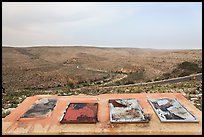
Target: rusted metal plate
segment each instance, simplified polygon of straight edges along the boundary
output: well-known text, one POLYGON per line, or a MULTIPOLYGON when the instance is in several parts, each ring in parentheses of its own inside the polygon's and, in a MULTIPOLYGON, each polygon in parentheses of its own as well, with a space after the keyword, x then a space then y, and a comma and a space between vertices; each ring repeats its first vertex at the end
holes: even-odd
POLYGON ((29 118, 42 117, 49 116, 54 108, 56 104, 57 100, 58 99, 48 98, 42 98, 44 99, 39 99, 36 101, 35 102, 21 117, 22 118, 29 118))
POLYGON ((109 100, 110 116, 110 121, 114 123, 118 123, 133 122, 148 122, 149 120, 149 119, 144 113, 138 101, 139 100, 133 99, 117 99, 113 100, 109 100))
POLYGON ((65 113, 60 121, 60 123, 64 124, 73 123, 96 123, 97 121, 97 117, 98 103, 70 103, 68 106, 68 107, 65 113))
POLYGON ((195 116, 190 113, 177 99, 162 98, 160 99, 148 99, 149 102, 153 108, 159 118, 161 122, 198 122, 195 116))

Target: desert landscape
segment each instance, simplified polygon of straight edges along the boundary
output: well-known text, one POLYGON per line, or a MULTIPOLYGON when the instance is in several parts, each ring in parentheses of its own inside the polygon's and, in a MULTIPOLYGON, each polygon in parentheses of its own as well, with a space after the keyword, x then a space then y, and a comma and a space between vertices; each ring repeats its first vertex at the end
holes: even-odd
POLYGON ((76 46, 70 47, 29 47, 25 48, 11 47, 2 47, 2 75, 3 109, 14 108, 28 96, 39 94, 56 94, 61 95, 84 94, 94 94, 113 93, 111 92, 120 93, 145 92, 182 92, 190 99, 196 97, 190 92, 194 92, 198 98, 193 100, 201 110, 202 92, 202 79, 194 79, 177 83, 159 85, 135 86, 128 87, 127 85, 157 81, 202 73, 202 50, 167 50, 151 49, 129 48, 101 48, 76 46))

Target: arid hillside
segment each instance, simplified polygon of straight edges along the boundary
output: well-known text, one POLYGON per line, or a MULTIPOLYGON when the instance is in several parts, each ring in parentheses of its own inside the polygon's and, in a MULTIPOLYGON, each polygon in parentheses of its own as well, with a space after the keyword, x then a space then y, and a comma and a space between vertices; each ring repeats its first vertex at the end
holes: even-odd
POLYGON ((72 88, 95 84, 98 82, 104 82, 107 80, 110 84, 111 79, 118 80, 125 80, 122 78, 132 78, 134 82, 153 80, 159 77, 161 77, 166 73, 170 73, 176 70, 176 67, 183 62, 187 61, 196 64, 197 64, 200 69, 202 65, 202 50, 161 50, 149 49, 127 48, 105 48, 83 47, 43 47, 21 48, 2 47, 2 81, 5 92, 10 91, 10 92, 19 89, 38 89, 61 88, 68 86, 72 88))

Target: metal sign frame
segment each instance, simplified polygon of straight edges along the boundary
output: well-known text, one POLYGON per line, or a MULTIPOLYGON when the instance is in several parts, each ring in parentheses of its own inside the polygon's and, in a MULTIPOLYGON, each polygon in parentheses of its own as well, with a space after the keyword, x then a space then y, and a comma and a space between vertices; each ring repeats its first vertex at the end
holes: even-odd
POLYGON ((155 112, 157 116, 160 120, 162 122, 199 122, 195 116, 186 109, 176 98, 172 99, 168 98, 160 98, 158 99, 148 99, 148 101, 155 112), (164 107, 165 105, 165 104, 160 105, 159 106, 158 101, 162 101, 160 100, 165 100, 162 102, 165 102, 166 101, 166 104, 169 103, 169 104, 168 107, 164 107), (169 115, 172 116, 176 117, 173 119, 170 118, 169 115), (153 103, 158 103, 154 105, 153 103), (171 102, 172 102, 172 104, 170 103, 169 102, 171 102), (167 102, 168 100, 170 101, 168 102, 167 102), (188 120, 185 120, 186 119, 188 120))
POLYGON ((141 106, 140 105, 138 100, 133 98, 128 98, 130 99, 115 99, 109 100, 110 120, 111 123, 131 123, 138 122, 136 123, 145 122, 149 122, 149 118, 145 115, 144 114, 144 113, 141 106))

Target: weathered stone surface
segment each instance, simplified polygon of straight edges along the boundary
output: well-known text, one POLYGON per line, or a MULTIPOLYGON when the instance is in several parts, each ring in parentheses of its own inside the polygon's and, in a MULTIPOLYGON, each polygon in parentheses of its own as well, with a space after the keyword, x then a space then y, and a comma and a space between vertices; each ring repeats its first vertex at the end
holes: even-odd
POLYGON ((136 93, 130 94, 103 94, 95 96, 85 95, 62 96, 48 95, 39 95, 27 98, 20 104, 18 108, 5 118, 2 121, 3 129, 2 134, 64 134, 146 134, 158 134, 167 134, 165 135, 174 134, 184 134, 182 135, 191 134, 202 134, 202 112, 198 109, 180 93, 149 93, 151 94, 143 93, 136 93), (144 112, 150 115, 150 122, 148 123, 114 124, 110 124, 109 114, 108 99, 117 99, 119 98, 133 98, 138 99, 144 112), (161 123, 154 111, 151 107, 147 100, 149 98, 165 98, 163 97, 172 98, 177 98, 189 111, 193 113, 198 120, 198 123, 161 123), (68 102, 79 102, 94 103, 98 103, 98 123, 94 124, 60 124, 59 121, 65 110, 67 106, 68 102), (38 119, 28 118, 24 119, 20 117, 37 99, 46 97, 55 98, 59 101, 53 111, 51 116, 39 118, 38 119), (6 126, 9 121, 10 125, 6 126))

